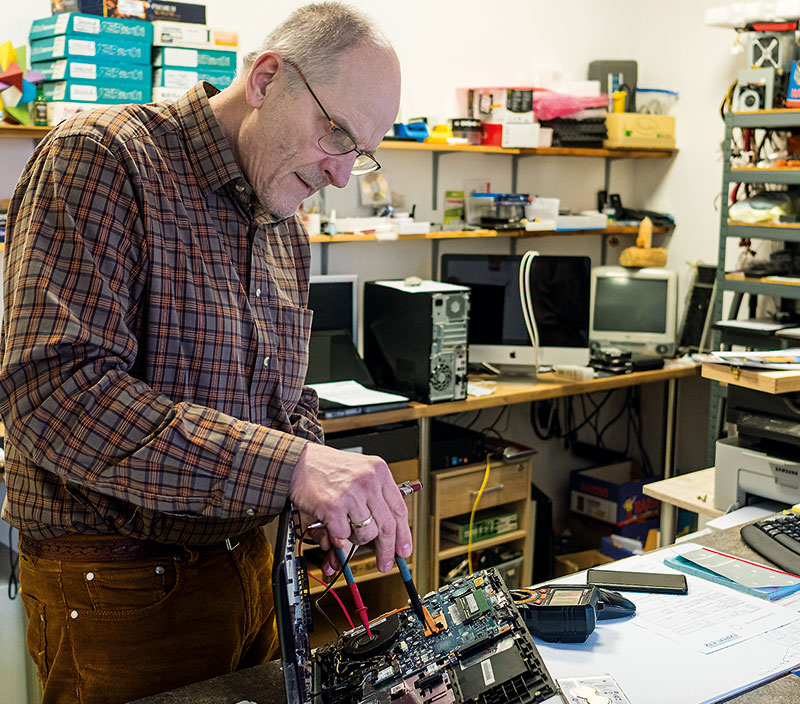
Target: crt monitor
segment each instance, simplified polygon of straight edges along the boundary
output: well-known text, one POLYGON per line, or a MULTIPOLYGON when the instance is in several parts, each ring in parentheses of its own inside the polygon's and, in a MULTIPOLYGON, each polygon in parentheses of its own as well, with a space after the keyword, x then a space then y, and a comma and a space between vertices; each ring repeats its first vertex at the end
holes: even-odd
MULTIPOLYGON (((520 298, 519 273, 522 255, 474 254, 444 254, 441 259, 442 280, 467 286, 471 289, 468 337, 470 362, 486 362, 509 372, 531 372, 535 364, 534 351, 524 320, 520 298)), ((530 276, 532 301, 539 338, 539 361, 541 365, 564 364, 586 365, 589 360, 590 261, 588 257, 538 255, 534 258, 530 276)))
POLYGON ((593 347, 616 347, 627 350, 662 356, 673 356, 675 352, 678 284, 677 272, 661 268, 632 269, 615 266, 595 267, 591 273, 592 312, 590 326, 590 339, 593 347))
POLYGON ((308 306, 314 313, 312 323, 312 336, 316 333, 325 331, 346 330, 357 347, 358 343, 358 310, 357 306, 358 286, 358 277, 354 275, 311 275, 309 282, 309 299, 308 306))

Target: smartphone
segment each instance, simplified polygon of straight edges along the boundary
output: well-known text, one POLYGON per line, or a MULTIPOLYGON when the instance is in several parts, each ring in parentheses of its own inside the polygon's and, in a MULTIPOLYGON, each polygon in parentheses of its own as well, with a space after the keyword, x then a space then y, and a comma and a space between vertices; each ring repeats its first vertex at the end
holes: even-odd
POLYGON ((686 576, 682 574, 647 573, 621 571, 602 569, 589 569, 587 573, 587 584, 619 591, 631 591, 672 594, 687 594, 687 588, 686 576))

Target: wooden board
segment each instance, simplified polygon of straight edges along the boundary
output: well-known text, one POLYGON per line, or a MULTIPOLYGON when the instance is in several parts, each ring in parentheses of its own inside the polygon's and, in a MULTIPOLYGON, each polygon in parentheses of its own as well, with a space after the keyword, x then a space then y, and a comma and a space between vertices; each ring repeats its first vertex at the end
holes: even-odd
POLYGON ((712 467, 644 485, 643 490, 644 494, 661 501, 706 516, 715 517, 722 516, 725 512, 716 508, 714 504, 714 493, 715 469, 712 467))
POLYGON ((800 373, 792 371, 762 371, 719 364, 703 363, 701 372, 703 377, 723 383, 740 386, 772 394, 786 393, 800 391, 800 373))

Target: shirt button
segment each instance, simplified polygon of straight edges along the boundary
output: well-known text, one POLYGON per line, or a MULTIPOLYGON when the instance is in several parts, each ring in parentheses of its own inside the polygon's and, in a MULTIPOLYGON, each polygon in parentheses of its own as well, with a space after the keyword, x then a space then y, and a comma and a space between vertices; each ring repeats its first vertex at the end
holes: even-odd
POLYGON ((247 515, 249 515, 251 516, 255 514, 255 510, 252 508, 248 508, 246 511, 247 515))
POLYGON ((259 297, 260 297, 262 292, 260 288, 257 288, 256 291, 256 296, 259 297))
POLYGON ((245 189, 245 188, 244 184, 240 183, 236 183, 235 187, 238 192, 242 193, 245 189))
POLYGON ((269 366, 270 358, 268 355, 264 360, 264 367, 268 367, 269 366))

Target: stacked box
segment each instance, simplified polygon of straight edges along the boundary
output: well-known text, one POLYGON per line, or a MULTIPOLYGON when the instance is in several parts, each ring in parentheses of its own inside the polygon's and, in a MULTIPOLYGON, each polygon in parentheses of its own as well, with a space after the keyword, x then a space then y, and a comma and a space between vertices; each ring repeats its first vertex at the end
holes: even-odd
POLYGON ((154 67, 153 82, 153 100, 174 101, 200 81, 205 81, 220 89, 227 88, 235 79, 238 39, 237 35, 216 30, 205 25, 170 22, 153 22, 154 40, 152 63, 154 67))
POLYGON ((150 65, 153 37, 153 25, 148 22, 110 17, 102 17, 70 12, 33 21, 29 35, 31 68, 45 76, 44 95, 49 104, 48 115, 51 120, 56 120, 81 109, 73 106, 84 104, 88 106, 150 102, 152 95, 152 69, 150 65), (69 102, 70 108, 58 108, 53 105, 69 102))
MULTIPOLYGON (((518 530, 518 516, 516 512, 497 508, 490 508, 476 512, 473 522, 472 533, 472 541, 477 542, 518 530)), ((442 538, 465 546, 469 541, 469 523, 470 513, 445 519, 440 522, 440 533, 442 538)))
POLYGON ((126 18, 150 21, 167 20, 176 22, 197 23, 203 24, 206 20, 206 8, 204 4, 182 2, 153 0, 51 0, 52 13, 79 12, 118 18, 126 18))

